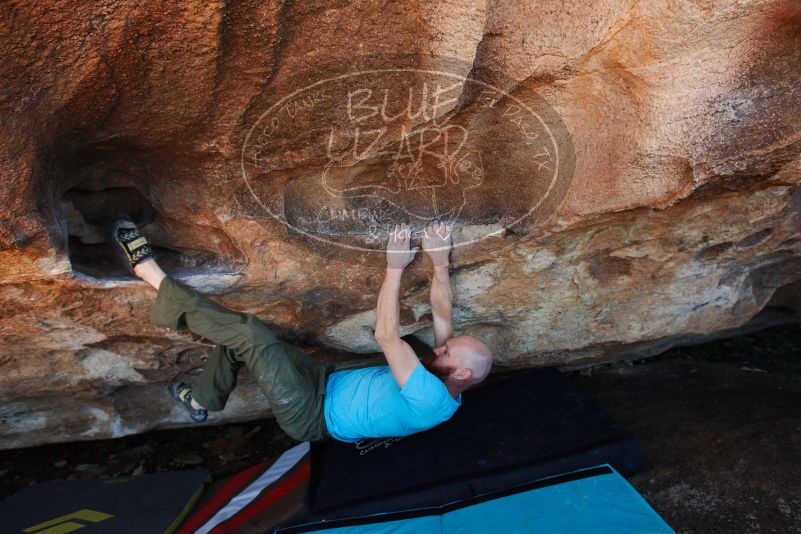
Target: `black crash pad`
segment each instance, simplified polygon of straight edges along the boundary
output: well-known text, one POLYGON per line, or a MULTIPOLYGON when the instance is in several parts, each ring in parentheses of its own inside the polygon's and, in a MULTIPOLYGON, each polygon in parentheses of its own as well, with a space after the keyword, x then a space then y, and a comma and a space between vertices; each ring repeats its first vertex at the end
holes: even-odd
POLYGON ((636 441, 593 401, 574 386, 567 377, 555 369, 544 369, 496 381, 463 393, 463 404, 451 420, 429 431, 399 439, 366 440, 353 444, 331 441, 316 443, 312 450, 313 479, 308 499, 309 514, 292 522, 297 523, 405 510, 423 506, 437 506, 558 474, 608 463, 626 477, 642 469, 642 453, 636 441))
POLYGON ((132 533, 161 533, 172 531, 179 523, 201 493, 209 474, 205 469, 161 473, 127 478, 100 480, 59 480, 35 484, 0 502, 0 532, 63 533, 79 530, 82 534, 101 533, 117 534, 132 533))

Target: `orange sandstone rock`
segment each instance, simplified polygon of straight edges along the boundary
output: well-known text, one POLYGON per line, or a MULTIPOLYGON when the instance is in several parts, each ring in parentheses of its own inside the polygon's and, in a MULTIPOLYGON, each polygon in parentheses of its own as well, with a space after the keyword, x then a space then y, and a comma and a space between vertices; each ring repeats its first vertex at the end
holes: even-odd
MULTIPOLYGON (((377 359, 370 326, 383 268, 382 233, 400 218, 420 228, 430 218, 444 218, 457 226, 453 276, 456 330, 485 337, 503 366, 575 365, 653 354, 673 345, 793 319, 801 312, 801 9, 794 0, 684 2, 616 0, 585 2, 498 0, 481 7, 469 0, 410 2, 120 2, 115 0, 26 2, 12 0, 0 6, 0 325, 0 448, 116 436, 186 422, 163 393, 166 382, 201 369, 209 345, 185 332, 172 332, 147 324, 154 291, 123 274, 110 257, 104 227, 117 209, 134 214, 169 271, 229 306, 257 314, 284 338, 305 345, 330 363, 377 359)), ((427 264, 418 260, 406 275, 402 307, 402 330, 431 340, 427 264)), ((257 389, 246 380, 217 421, 259 417, 269 412, 257 389)))

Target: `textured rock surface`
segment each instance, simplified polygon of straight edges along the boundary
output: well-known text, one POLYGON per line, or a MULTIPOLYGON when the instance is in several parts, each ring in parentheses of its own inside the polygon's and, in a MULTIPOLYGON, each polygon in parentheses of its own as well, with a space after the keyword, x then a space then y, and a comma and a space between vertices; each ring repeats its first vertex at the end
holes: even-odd
MULTIPOLYGON (((370 2, 101 2, 7 2, 0 6, 0 115, 0 447, 115 436, 182 422, 162 394, 165 381, 200 369, 207 346, 187 333, 166 331, 146 323, 154 291, 123 276, 109 260, 102 226, 117 208, 134 212, 171 272, 235 308, 256 313, 287 339, 315 347, 315 354, 332 362, 363 358, 332 353, 333 349, 370 354, 372 310, 382 275, 381 256, 366 250, 373 228, 358 217, 331 219, 321 235, 308 236, 310 212, 362 213, 366 200, 340 191, 379 191, 387 175, 403 186, 371 205, 394 206, 372 221, 379 228, 401 213, 430 217, 429 201, 457 221, 461 241, 492 235, 453 252, 457 330, 487 337, 503 366, 575 365, 633 354, 644 355, 740 327, 784 320, 801 311, 801 8, 795 0, 729 1, 490 2, 452 1, 376 5, 370 2), (355 143, 340 99, 348 84, 292 102, 278 128, 267 131, 265 112, 295 90, 355 69, 408 69, 387 80, 402 91, 446 68, 442 57, 456 58, 446 70, 494 88, 506 97, 488 100, 468 81, 454 86, 460 100, 429 115, 392 124, 382 145, 368 147, 363 158, 346 157, 355 143), (533 134, 498 126, 515 104, 538 111, 564 151, 558 187, 542 195, 544 177, 533 134), (436 123, 433 145, 442 155, 455 142, 463 152, 445 189, 439 180, 447 165, 427 152, 416 175, 390 165, 404 130, 436 123), (547 199, 524 220, 515 218, 540 197, 547 199), (320 242, 324 234, 351 248, 320 242), (284 219, 269 216, 273 206, 284 219)), ((425 263, 407 274, 402 310, 404 332, 429 336, 425 263)), ((268 409, 247 380, 221 419, 257 417, 268 409)), ((404 106, 397 94, 389 105, 404 106)))
MULTIPOLYGON (((801 445, 801 335, 797 325, 786 325, 739 337, 672 349, 654 359, 601 364, 572 374, 569 379, 588 394, 639 440, 645 457, 646 469, 629 480, 677 533, 735 532, 740 533, 797 532, 801 523, 801 468, 796 453, 801 445)), ((4 498, 34 483, 55 478, 96 479, 203 466, 218 480, 262 461, 276 458, 293 444, 272 419, 247 423, 166 430, 119 439, 71 443, 0 452, 0 498, 4 498)))

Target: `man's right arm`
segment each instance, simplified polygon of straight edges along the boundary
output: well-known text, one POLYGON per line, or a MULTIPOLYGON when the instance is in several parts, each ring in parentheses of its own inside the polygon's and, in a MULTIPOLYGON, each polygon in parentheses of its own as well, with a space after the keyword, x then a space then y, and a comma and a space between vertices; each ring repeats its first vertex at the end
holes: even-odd
POLYGON ((399 303, 402 273, 404 269, 413 259, 417 249, 410 249, 411 229, 405 225, 399 225, 390 235, 387 250, 387 267, 384 280, 379 294, 376 310, 375 338, 387 359, 390 369, 399 387, 403 388, 414 370, 420 364, 416 355, 409 345, 400 338, 399 311, 399 303))

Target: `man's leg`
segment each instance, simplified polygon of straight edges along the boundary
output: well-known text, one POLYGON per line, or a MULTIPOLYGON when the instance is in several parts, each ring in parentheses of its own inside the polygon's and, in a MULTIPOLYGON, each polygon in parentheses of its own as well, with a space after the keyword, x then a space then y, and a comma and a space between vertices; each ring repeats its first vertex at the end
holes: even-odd
MULTIPOLYGON (((237 363, 246 365, 256 378, 269 401, 278 421, 287 433, 297 439, 320 439, 326 436, 323 409, 326 375, 324 366, 314 363, 298 349, 278 341, 265 325, 254 316, 228 310, 166 276, 153 258, 151 248, 129 216, 118 215, 111 229, 111 240, 120 259, 135 274, 159 291, 151 318, 154 323, 171 328, 186 328, 216 343, 219 347, 212 355, 208 374, 204 373, 200 387, 202 396, 208 404, 222 407, 236 382, 237 363)), ((185 385, 179 385, 180 391, 171 386, 170 393, 190 409, 190 413, 196 421, 205 420, 205 410, 198 410, 185 385)))
POLYGON ((326 378, 326 370, 324 365, 313 361, 298 348, 282 342, 278 342, 266 348, 264 353, 254 358, 251 364, 246 363, 267 397, 273 414, 281 427, 287 434, 299 441, 314 441, 328 437, 324 419, 324 401, 326 378))
POLYGON ((313 362, 298 349, 282 342, 255 316, 226 309, 193 290, 168 277, 159 280, 157 297, 150 320, 157 325, 179 329, 185 328, 223 347, 219 352, 215 351, 211 369, 198 384, 199 389, 195 394, 198 403, 209 409, 217 409, 227 398, 229 387, 235 385, 234 371, 236 363, 247 366, 256 379, 267 398, 278 422, 291 437, 301 440, 322 439, 325 435, 323 404, 325 388, 325 367, 313 362), (205 406, 204 401, 212 405, 205 406))
POLYGON ((220 411, 224 409, 230 394, 235 388, 237 383, 237 376, 242 363, 236 359, 235 355, 223 345, 217 345, 209 355, 207 362, 200 376, 193 386, 191 391, 192 397, 202 407, 210 411, 220 411))

